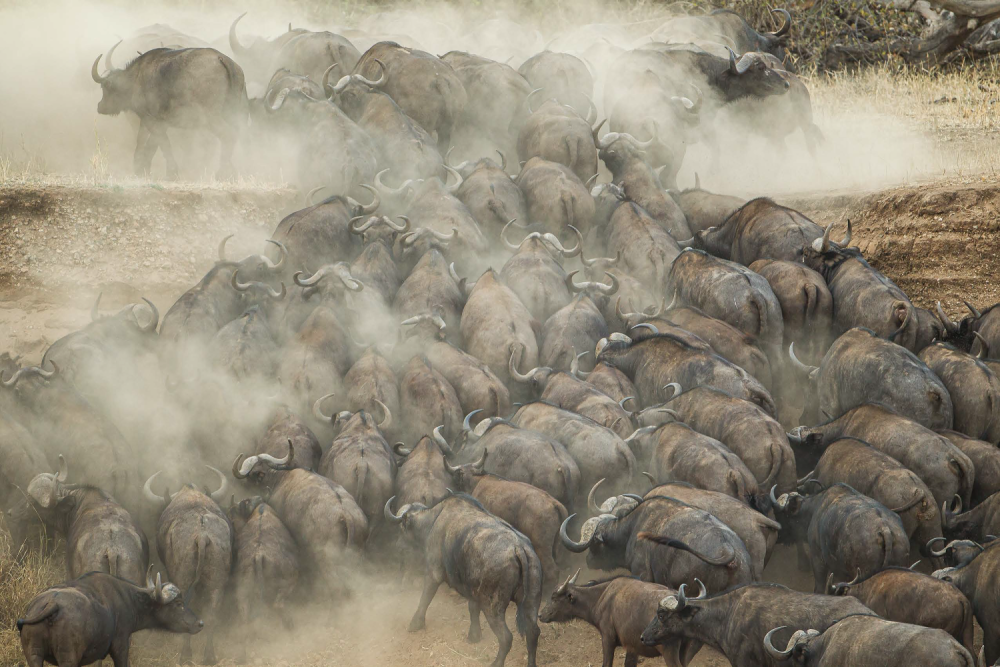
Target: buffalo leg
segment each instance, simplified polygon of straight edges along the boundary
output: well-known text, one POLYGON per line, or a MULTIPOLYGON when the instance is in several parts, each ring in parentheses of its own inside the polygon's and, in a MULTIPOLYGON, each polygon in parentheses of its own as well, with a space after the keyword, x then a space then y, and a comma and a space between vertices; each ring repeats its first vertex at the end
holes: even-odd
POLYGON ((156 142, 152 140, 149 122, 143 119, 140 123, 137 134, 137 141, 133 161, 133 170, 136 176, 148 176, 151 168, 151 162, 157 148, 156 142))
POLYGON ((498 641, 498 653, 491 667, 503 667, 506 658, 512 645, 513 640, 513 636, 506 624, 504 610, 488 609, 485 614, 488 622, 498 641))
POLYGON ((238 130, 227 123, 222 119, 215 119, 212 123, 211 128, 218 138, 220 142, 220 160, 219 169, 216 175, 217 179, 224 180, 232 178, 235 174, 232 158, 235 147, 239 134, 238 130))
POLYGON ((536 658, 538 643, 540 635, 540 629, 537 622, 537 615, 531 621, 530 625, 526 629, 525 635, 527 648, 527 667, 536 667, 536 658))
MULTIPOLYGON (((619 643, 615 635, 602 635, 602 667, 613 667, 614 659, 615 650, 619 643)), ((626 667, 634 667, 635 662, 631 665, 628 664, 629 656, 634 654, 626 653, 626 667)))
POLYGON ((637 667, 638 661, 638 654, 630 652, 626 652, 624 663, 624 667, 637 667))
POLYGON ((470 619, 470 626, 467 638, 467 642, 473 644, 478 643, 481 639, 480 610, 479 604, 474 599, 469 599, 468 604, 470 619))
POLYGON ((117 642, 113 642, 109 652, 111 658, 115 667, 129 667, 129 660, 130 638, 127 638, 120 646, 117 642))
POLYGON ((179 664, 184 665, 188 665, 193 664, 191 640, 191 635, 184 635, 182 649, 179 658, 179 664))
POLYGON ((214 630, 210 630, 207 634, 202 664, 205 665, 215 665, 218 661, 214 647, 214 630))
POLYGON ((825 564, 819 559, 814 559, 812 566, 814 581, 814 593, 819 594, 827 594, 826 587, 826 580, 829 573, 825 564))
POLYGON ((435 595, 441 583, 441 581, 428 574, 425 578, 425 582, 424 587, 418 607, 408 627, 409 632, 419 631, 425 627, 426 614, 427 610, 435 595))
MULTIPOLYGON (((150 127, 151 137, 157 145, 153 147, 153 153, 157 146, 162 153, 166 164, 166 177, 169 179, 177 179, 179 170, 166 129, 163 125, 158 124, 150 127)), ((151 152, 150 161, 154 155, 151 152)))
POLYGON ((1000 657, 1000 637, 994 633, 990 632, 984 632, 984 642, 986 665, 993 665, 1000 657))

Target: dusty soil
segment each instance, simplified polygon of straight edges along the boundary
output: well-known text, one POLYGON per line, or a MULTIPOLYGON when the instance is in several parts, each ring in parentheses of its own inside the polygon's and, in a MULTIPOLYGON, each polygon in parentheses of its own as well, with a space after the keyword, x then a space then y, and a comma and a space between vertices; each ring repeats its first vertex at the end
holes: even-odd
MULTIPOLYGON (((291 190, 203 189, 146 185, 112 188, 33 186, 0 188, 0 348, 36 360, 52 341, 87 322, 94 297, 103 292, 102 310, 111 310, 144 296, 153 299, 162 313, 213 264, 219 240, 232 233, 231 254, 261 252, 263 242, 281 217, 302 204, 291 190)), ((853 224, 855 242, 872 262, 925 307, 940 299, 953 317, 962 311, 961 297, 983 307, 1000 299, 994 257, 1000 242, 1000 185, 957 181, 866 193, 839 193, 781 198, 823 224, 837 222, 835 237, 839 238, 849 217, 853 224)), ((310 606, 293 612, 290 631, 274 619, 262 619, 251 632, 251 662, 268 665, 470 665, 490 663, 497 645, 486 625, 481 644, 466 644, 468 618, 465 601, 442 588, 430 609, 426 631, 407 634, 406 627, 419 598, 420 582, 411 575, 399 583, 395 573, 383 576, 372 573, 358 584, 359 593, 351 600, 328 606, 310 606)), ((543 627, 538 664, 562 667, 599 664, 601 654, 599 636, 589 625, 578 623, 543 627)), ((174 665, 181 646, 179 637, 146 632, 136 638, 133 664, 139 667, 174 665)), ((811 576, 797 571, 794 552, 780 548, 766 571, 767 579, 811 591, 811 576)), ((17 634, 3 627, 0 633, 0 664, 18 664, 17 634)), ((220 636, 219 655, 230 664, 244 631, 231 630, 220 636)), ((730 663, 713 651, 703 650, 693 664, 697 667, 723 667, 730 663)), ((526 657, 523 640, 516 636, 508 665, 523 665, 526 657)), ((507 624, 515 628, 512 607, 507 624)), ((625 655, 620 650, 615 662, 620 665, 625 655)), ((196 657, 203 641, 195 638, 196 657)))

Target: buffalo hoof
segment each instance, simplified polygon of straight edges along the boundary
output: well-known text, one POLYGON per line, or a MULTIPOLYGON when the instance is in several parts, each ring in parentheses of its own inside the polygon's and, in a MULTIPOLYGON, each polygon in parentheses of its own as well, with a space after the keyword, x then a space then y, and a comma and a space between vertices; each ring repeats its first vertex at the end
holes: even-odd
POLYGON ((482 632, 477 628, 474 632, 471 628, 467 637, 467 643, 471 644, 475 644, 480 642, 482 638, 482 632))
POLYGON ((202 665, 210 665, 215 665, 219 662, 214 652, 206 653, 203 657, 202 665))
POLYGON ((408 632, 416 632, 425 629, 425 623, 424 619, 419 619, 415 618, 411 620, 411 621, 408 627, 408 632))

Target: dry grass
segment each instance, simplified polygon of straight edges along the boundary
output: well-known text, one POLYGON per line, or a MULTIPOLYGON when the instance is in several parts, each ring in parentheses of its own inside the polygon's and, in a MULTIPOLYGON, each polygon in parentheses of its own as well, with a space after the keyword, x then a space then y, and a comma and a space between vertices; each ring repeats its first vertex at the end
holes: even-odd
POLYGON ((28 603, 39 591, 64 579, 65 572, 61 556, 55 555, 43 556, 37 553, 32 553, 19 563, 12 552, 9 535, 4 531, 0 531, 0 665, 6 666, 18 664, 22 660, 19 638, 14 626, 16 620, 24 611, 28 603))

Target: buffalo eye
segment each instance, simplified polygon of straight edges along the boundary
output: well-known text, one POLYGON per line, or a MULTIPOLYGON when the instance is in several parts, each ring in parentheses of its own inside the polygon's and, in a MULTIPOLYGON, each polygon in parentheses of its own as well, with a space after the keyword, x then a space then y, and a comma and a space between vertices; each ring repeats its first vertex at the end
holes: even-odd
POLYGON ((574 603, 575 601, 575 595, 574 595, 571 593, 570 592, 567 596, 568 599, 570 603, 574 603))

